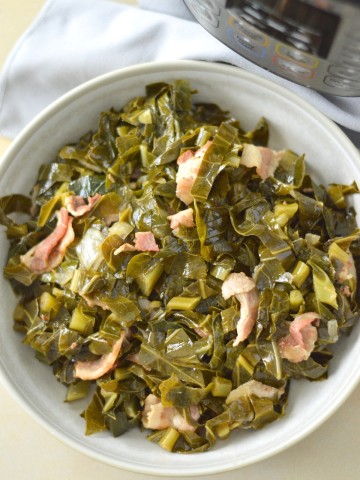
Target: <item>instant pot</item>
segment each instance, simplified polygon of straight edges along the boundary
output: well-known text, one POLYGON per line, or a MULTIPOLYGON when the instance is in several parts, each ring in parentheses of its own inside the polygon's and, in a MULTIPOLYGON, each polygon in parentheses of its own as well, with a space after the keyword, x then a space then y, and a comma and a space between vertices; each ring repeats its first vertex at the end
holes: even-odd
POLYGON ((360 1, 319 0, 184 0, 185 4, 198 22, 214 36, 245 58, 275 74, 299 84, 316 90, 323 93, 341 96, 360 96, 360 1))

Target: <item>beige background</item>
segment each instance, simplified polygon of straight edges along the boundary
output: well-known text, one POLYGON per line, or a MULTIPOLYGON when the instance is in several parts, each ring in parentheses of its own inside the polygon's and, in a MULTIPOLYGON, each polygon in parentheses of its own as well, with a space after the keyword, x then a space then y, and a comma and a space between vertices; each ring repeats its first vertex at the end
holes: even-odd
MULTIPOLYGON (((0 384, 0 479, 5 480, 97 480, 101 479, 112 480, 123 478, 130 480, 143 480, 157 478, 123 471, 91 459, 73 450, 55 438, 41 427, 17 404, 0 384)), ((360 385, 341 408, 321 427, 301 442, 282 453, 260 463, 238 470, 220 475, 201 477, 205 479, 220 480, 233 480, 237 479, 256 480, 354 480, 360 479, 360 385)), ((43 4, 45 0, 0 0, 0 68, 17 40, 30 24, 43 4)), ((0 158, 11 141, 0 137, 0 158)), ((122 0, 122 3, 136 4, 136 0, 122 0)))

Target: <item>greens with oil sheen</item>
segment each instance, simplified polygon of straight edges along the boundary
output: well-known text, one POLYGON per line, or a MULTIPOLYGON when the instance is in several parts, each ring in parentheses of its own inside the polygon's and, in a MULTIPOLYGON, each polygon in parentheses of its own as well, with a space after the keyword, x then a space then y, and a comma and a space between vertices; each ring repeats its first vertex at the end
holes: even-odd
POLYGON ((171 84, 159 83, 147 86, 145 95, 133 99, 119 110, 112 109, 101 113, 97 130, 86 134, 74 144, 65 145, 49 163, 41 167, 30 197, 18 194, 0 198, 0 223, 5 226, 10 246, 4 274, 20 299, 14 313, 14 328, 24 334, 24 343, 34 349, 37 358, 51 367, 57 380, 67 386, 66 401, 73 401, 90 395, 90 403, 82 414, 86 422, 86 435, 107 429, 116 437, 142 424, 145 399, 153 393, 165 408, 173 408, 194 428, 186 430, 172 426, 153 430, 148 438, 168 450, 179 452, 202 452, 212 446, 218 438, 225 438, 235 429, 258 429, 284 415, 291 382, 297 379, 326 380, 334 345, 341 335, 348 335, 359 316, 356 275, 340 280, 337 274, 351 257, 356 265, 360 252, 360 244, 354 209, 347 203, 347 196, 358 192, 356 184, 321 186, 307 173, 304 157, 289 150, 285 152, 274 174, 265 179, 241 163, 244 144, 266 147, 269 136, 268 122, 262 118, 251 131, 244 130, 240 122, 213 104, 192 102, 193 91, 187 81, 179 80, 171 84), (57 267, 38 275, 21 262, 21 257, 50 234, 56 226, 56 212, 63 207, 69 195, 90 198, 98 195, 95 205, 86 214, 72 218, 75 239, 67 248, 63 259, 57 267), (234 297, 224 300, 221 285, 232 272, 243 272, 255 281, 259 297, 257 320, 248 338, 233 346, 241 305, 234 297), (204 157, 192 188, 194 227, 180 226, 175 233, 167 217, 187 208, 176 194, 177 159, 188 150, 195 152, 211 140, 211 146, 204 157), (294 363, 280 356, 278 341, 289 333, 289 324, 296 316, 310 311, 320 315, 315 346, 308 359, 294 363), (125 338, 113 367, 94 381, 76 378, 74 367, 77 362, 94 362, 108 354, 124 331, 125 338), (152 232, 159 251, 119 251, 124 243, 134 244, 135 232, 152 232), (239 387, 255 380, 282 393, 278 395, 260 396, 239 387), (15 212, 28 215, 27 222, 16 222, 15 212), (191 413, 195 406, 198 414, 196 421, 191 413))

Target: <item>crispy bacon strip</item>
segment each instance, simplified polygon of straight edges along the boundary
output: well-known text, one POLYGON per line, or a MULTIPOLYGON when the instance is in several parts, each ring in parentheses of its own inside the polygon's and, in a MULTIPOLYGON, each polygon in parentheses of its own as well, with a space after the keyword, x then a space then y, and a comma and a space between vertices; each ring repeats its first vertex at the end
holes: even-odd
POLYGON ((258 313, 259 297, 256 285, 253 279, 248 277, 242 272, 238 273, 231 273, 225 280, 222 286, 222 294, 225 300, 234 295, 241 304, 240 315, 237 325, 237 337, 234 342, 234 346, 236 346, 247 338, 250 334, 255 324, 258 313))
POLYGON ((125 331, 123 331, 119 339, 114 343, 111 351, 101 356, 98 360, 90 361, 78 361, 75 363, 74 376, 77 378, 84 380, 94 380, 99 378, 105 374, 114 367, 116 361, 121 349, 123 341, 125 337, 125 331))
MULTIPOLYGON (((156 430, 162 430, 171 427, 181 431, 188 431, 192 432, 196 430, 196 426, 191 424, 179 413, 175 407, 164 407, 162 404, 160 399, 153 394, 150 394, 146 397, 142 417, 143 427, 156 430)), ((190 409, 190 414, 194 421, 198 420, 201 415, 197 406, 192 406, 190 409)))
POLYGON ((281 357, 287 359, 294 364, 308 359, 313 350, 318 337, 317 328, 311 324, 318 324, 321 317, 315 312, 308 312, 298 315, 291 323, 289 329, 289 334, 279 340, 278 344, 281 357))
POLYGON ((36 274, 41 274, 57 267, 62 261, 65 255, 66 249, 73 241, 75 236, 72 226, 72 219, 69 215, 67 209, 61 207, 60 211, 56 212, 57 220, 57 225, 52 233, 38 244, 33 247, 25 254, 20 257, 20 262, 36 274))

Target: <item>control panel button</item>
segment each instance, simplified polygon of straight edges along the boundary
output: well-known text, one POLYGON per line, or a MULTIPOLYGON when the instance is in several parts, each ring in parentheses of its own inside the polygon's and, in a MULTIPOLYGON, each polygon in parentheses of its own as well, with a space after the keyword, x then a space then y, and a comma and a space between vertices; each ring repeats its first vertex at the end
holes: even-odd
POLYGON ((188 0, 188 6, 195 15, 199 17, 200 21, 209 26, 213 28, 218 28, 219 24, 219 20, 218 18, 221 12, 220 8, 217 4, 215 0, 207 0, 204 2, 198 2, 198 0, 188 0))
POLYGON ((265 57, 267 53, 267 49, 264 47, 254 42, 251 38, 239 31, 235 31, 229 27, 228 32, 228 37, 233 44, 235 42, 236 46, 242 49, 246 49, 249 54, 250 52, 253 56, 261 58, 265 57))
POLYGON ((360 81, 360 68, 349 67, 342 65, 330 65, 328 69, 328 73, 332 74, 334 76, 345 78, 347 78, 360 81))
POLYGON ((301 77, 303 79, 310 79, 314 77, 315 73, 314 71, 284 58, 275 55, 273 58, 273 64, 277 66, 280 69, 297 77, 301 77))
POLYGON ((360 91, 360 82, 358 81, 329 75, 324 78, 324 84, 331 87, 347 90, 354 90, 360 91))
POLYGON ((260 45, 266 46, 269 42, 269 39, 267 35, 250 25, 242 18, 236 20, 232 19, 229 23, 235 29, 237 33, 247 36, 247 37, 260 45))
POLYGON ((319 64, 319 60, 315 57, 304 52, 298 50, 287 45, 278 43, 276 46, 276 53, 283 58, 292 60, 305 67, 310 68, 316 68, 319 64))
POLYGON ((291 37, 289 37, 288 40, 288 42, 296 48, 305 52, 311 52, 311 47, 307 44, 303 42, 298 40, 291 37))
POLYGON ((256 18, 243 12, 240 17, 243 21, 247 22, 248 25, 253 25, 253 26, 262 30, 266 29, 266 25, 263 21, 256 18))

